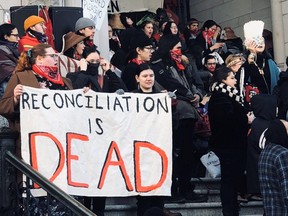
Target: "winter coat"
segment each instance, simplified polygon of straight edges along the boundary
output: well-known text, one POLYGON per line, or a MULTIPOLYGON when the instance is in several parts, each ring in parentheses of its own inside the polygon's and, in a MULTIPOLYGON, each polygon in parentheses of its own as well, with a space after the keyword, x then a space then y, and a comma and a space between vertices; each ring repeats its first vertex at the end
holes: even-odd
POLYGON ((234 99, 226 94, 221 92, 212 92, 208 107, 208 112, 211 129, 212 134, 210 138, 210 145, 212 149, 219 149, 223 150, 227 149, 238 149, 245 150, 247 144, 248 120, 246 115, 246 111, 244 107, 234 99))

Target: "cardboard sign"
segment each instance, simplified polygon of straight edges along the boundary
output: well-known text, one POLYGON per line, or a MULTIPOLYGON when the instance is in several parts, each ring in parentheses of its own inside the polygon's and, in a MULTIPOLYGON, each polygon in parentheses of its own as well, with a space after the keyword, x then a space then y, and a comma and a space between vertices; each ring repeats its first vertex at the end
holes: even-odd
MULTIPOLYGON (((127 93, 120 95, 113 93, 97 93, 91 90, 84 94, 81 90, 60 91, 43 89, 37 89, 25 86, 20 105, 22 152, 23 159, 47 178, 69 194, 88 196, 108 196, 157 195, 170 196, 172 169, 172 133, 171 100, 166 93, 154 94, 145 94, 127 93)), ((39 191, 38 186, 34 184, 34 195, 43 195, 39 191)))
POLYGON ((92 20, 95 22, 95 27, 98 31, 101 28, 104 18, 107 17, 107 10, 110 0, 83 0, 83 16, 92 20))

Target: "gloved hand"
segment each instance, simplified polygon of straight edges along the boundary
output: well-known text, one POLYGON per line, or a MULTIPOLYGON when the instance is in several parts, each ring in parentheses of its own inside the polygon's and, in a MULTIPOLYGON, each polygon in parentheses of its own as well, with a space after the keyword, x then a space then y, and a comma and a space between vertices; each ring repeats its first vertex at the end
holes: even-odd
POLYGON ((167 91, 169 92, 167 92, 169 97, 172 99, 176 99, 177 98, 175 93, 173 92, 167 91))
POLYGON ((114 92, 119 95, 122 95, 126 92, 122 89, 119 89, 114 92))

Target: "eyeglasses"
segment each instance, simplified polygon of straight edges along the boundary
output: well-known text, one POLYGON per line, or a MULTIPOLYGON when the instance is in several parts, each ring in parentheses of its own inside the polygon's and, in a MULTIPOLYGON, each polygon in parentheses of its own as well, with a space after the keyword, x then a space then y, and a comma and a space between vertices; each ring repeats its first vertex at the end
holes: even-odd
POLYGON ((16 37, 19 37, 19 34, 11 34, 13 33, 9 34, 16 37))
POLYGON ((59 55, 55 53, 51 54, 47 53, 49 54, 46 53, 45 56, 50 56, 52 58, 58 58, 59 55))
POLYGON ((214 62, 212 63, 207 63, 208 66, 216 65, 216 63, 214 62))

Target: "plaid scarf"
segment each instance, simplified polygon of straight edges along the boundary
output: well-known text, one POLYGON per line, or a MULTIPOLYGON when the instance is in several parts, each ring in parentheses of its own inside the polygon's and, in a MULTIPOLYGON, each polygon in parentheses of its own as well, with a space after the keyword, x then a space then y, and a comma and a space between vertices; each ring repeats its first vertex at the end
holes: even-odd
POLYGON ((226 85, 227 84, 221 83, 220 84, 216 82, 212 84, 211 88, 211 92, 220 92, 224 93, 235 100, 236 101, 242 106, 244 106, 244 100, 243 96, 240 95, 237 89, 231 87, 226 85))

